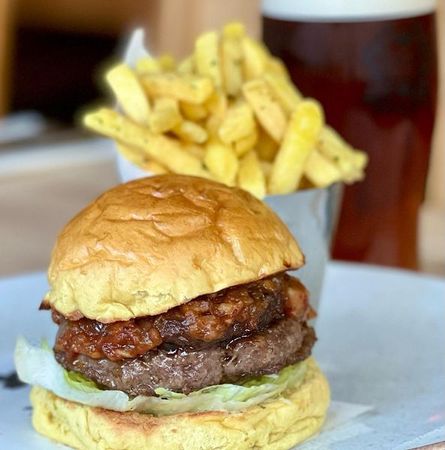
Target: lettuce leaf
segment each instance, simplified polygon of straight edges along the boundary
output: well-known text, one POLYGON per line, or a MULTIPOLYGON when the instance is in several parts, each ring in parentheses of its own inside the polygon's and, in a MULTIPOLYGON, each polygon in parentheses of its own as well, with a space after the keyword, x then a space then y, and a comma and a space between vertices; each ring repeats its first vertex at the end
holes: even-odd
POLYGON ((114 390, 101 389, 91 380, 75 372, 67 371, 55 360, 53 352, 46 343, 39 347, 33 346, 24 337, 18 337, 15 352, 15 362, 18 375, 21 380, 29 384, 40 386, 63 398, 83 404, 118 411, 134 411, 159 415, 165 415, 189 412, 212 411, 218 410, 237 411, 263 402, 271 398, 277 397, 288 388, 298 385, 303 381, 307 367, 304 361, 282 369, 278 374, 261 376, 252 378, 240 384, 224 384, 207 387, 189 394, 176 393, 164 388, 157 388, 155 397, 143 396, 129 397, 125 392, 114 390))

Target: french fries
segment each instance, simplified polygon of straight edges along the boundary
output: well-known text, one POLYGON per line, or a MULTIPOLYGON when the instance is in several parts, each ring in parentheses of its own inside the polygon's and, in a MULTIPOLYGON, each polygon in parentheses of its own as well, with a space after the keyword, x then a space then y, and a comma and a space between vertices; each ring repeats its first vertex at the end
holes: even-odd
POLYGON ((177 100, 170 98, 162 98, 162 97, 155 100, 152 112, 149 117, 149 128, 154 133, 164 133, 179 125, 182 119, 179 110, 177 100))
POLYGON ((243 55, 241 44, 241 39, 244 34, 244 27, 239 27, 235 26, 226 26, 223 31, 223 39, 221 45, 221 60, 223 84, 225 91, 229 96, 236 97, 240 92, 243 81, 242 67, 243 55))
POLYGON ((273 194, 286 194, 294 191, 297 187, 303 174, 306 161, 311 151, 313 151, 323 125, 323 115, 322 110, 319 104, 312 100, 304 100, 298 104, 289 121, 283 141, 275 158, 272 169, 269 181, 269 192, 273 194))
POLYGON ((185 118, 194 121, 198 121, 202 120, 206 118, 208 113, 204 105, 200 104, 196 104, 184 102, 181 102, 180 107, 181 111, 185 118))
POLYGON ((240 39, 244 37, 245 35, 245 28, 243 24, 239 22, 230 22, 225 25, 224 26, 222 32, 223 39, 229 39, 233 38, 236 39, 240 39))
POLYGON ((240 160, 238 174, 238 185, 260 199, 266 195, 266 179, 259 160, 255 152, 254 151, 250 151, 240 160))
POLYGON ((338 169, 341 173, 341 177, 345 182, 350 183, 362 179, 364 175, 363 170, 367 163, 367 155, 363 152, 355 150, 350 146, 330 127, 326 126, 321 132, 318 144, 318 148, 323 156, 329 160, 333 161, 338 169))
POLYGON ((217 141, 210 141, 206 147, 206 152, 204 162, 206 166, 215 179, 228 185, 234 185, 235 183, 239 163, 236 155, 231 148, 217 141))
POLYGON ((199 145, 191 143, 184 143, 184 149, 191 154, 201 161, 204 161, 205 154, 206 152, 205 148, 201 145, 199 145))
POLYGON ((169 173, 169 171, 166 167, 155 161, 151 160, 145 162, 140 166, 146 171, 155 175, 159 175, 169 173))
POLYGON ((178 73, 183 74, 192 74, 194 69, 193 58, 190 56, 181 61, 178 65, 177 69, 178 73))
POLYGON ((322 188, 327 186, 340 180, 342 176, 340 169, 325 157, 317 150, 311 152, 307 159, 305 167, 305 175, 310 182, 314 185, 322 188))
POLYGON ((287 80, 289 80, 289 75, 285 66, 283 62, 278 58, 271 56, 267 62, 267 64, 266 69, 268 73, 274 74, 283 78, 287 80))
POLYGON ((247 36, 244 36, 241 41, 241 43, 243 54, 243 72, 245 80, 251 80, 260 77, 264 73, 269 57, 268 53, 264 45, 254 40, 247 36))
POLYGON ((207 132, 204 128, 197 124, 193 122, 189 121, 183 121, 171 131, 179 137, 186 142, 188 142, 200 144, 204 143, 207 139, 207 132))
POLYGON ((266 83, 263 79, 255 79, 244 84, 242 89, 244 96, 254 112, 257 119, 264 129, 276 142, 280 142, 286 128, 287 120, 284 112, 279 103, 273 99, 270 91, 266 83))
POLYGON ((204 169, 200 160, 186 151, 178 142, 161 134, 157 135, 127 119, 113 110, 106 108, 101 108, 98 111, 86 114, 83 119, 85 126, 99 133, 111 137, 129 147, 135 147, 146 153, 147 157, 152 159, 164 166, 173 172, 210 178, 210 174, 204 169))
POLYGON ((215 31, 202 34, 196 41, 195 44, 194 63, 198 74, 202 76, 210 77, 214 84, 215 88, 220 88, 222 84, 221 67, 220 55, 219 54, 218 35, 215 31))
POLYGON ((218 135, 221 141, 226 144, 231 144, 242 139, 255 134, 255 127, 256 127, 252 110, 248 104, 244 102, 240 102, 230 107, 229 107, 222 122, 219 127, 218 131, 218 135))
POLYGON ((135 66, 135 70, 136 74, 140 75, 149 74, 157 74, 162 72, 162 68, 158 60, 154 58, 150 57, 144 57, 139 59, 138 59, 135 66))
POLYGON ((168 54, 162 54, 158 59, 161 70, 165 72, 173 71, 175 68, 175 61, 172 55, 168 54))
POLYGON ((242 157, 244 155, 250 150, 254 148, 258 141, 258 134, 256 130, 256 128, 253 132, 245 137, 241 138, 234 143, 233 147, 238 157, 242 157))
POLYGON ((84 125, 115 140, 120 153, 134 164, 151 173, 181 173, 211 178, 230 185, 238 185, 261 199, 267 194, 284 194, 313 186, 322 188, 339 181, 351 183, 363 178, 368 156, 348 144, 330 127, 324 124, 323 110, 316 101, 304 98, 292 82, 282 61, 271 55, 264 45, 247 36, 243 25, 237 22, 226 24, 221 32, 207 32, 197 38, 193 53, 179 62, 169 55, 140 58, 133 68, 121 63, 107 72, 106 79, 117 101, 118 112, 107 108, 101 108, 84 115, 84 125))
POLYGON ((270 176, 272 169, 272 163, 267 161, 260 161, 260 164, 265 177, 266 183, 266 188, 267 186, 267 182, 270 176))
POLYGON ((164 72, 173 71, 175 68, 175 62, 173 57, 168 54, 163 54, 158 59, 151 57, 144 57, 137 60, 135 67, 136 73, 140 75, 149 74, 158 74, 164 72))
POLYGON ((146 160, 146 156, 143 150, 139 148, 130 146, 117 142, 116 144, 119 151, 126 159, 130 161, 134 164, 141 167, 145 165, 147 161, 146 160))
POLYGON ((224 119, 227 110, 228 104, 227 97, 218 92, 214 92, 207 102, 206 106, 209 112, 209 115, 206 121, 206 128, 208 132, 210 138, 214 139, 218 139, 218 131, 221 124, 224 119))
POLYGON ((213 86, 211 80, 204 77, 188 74, 179 74, 171 72, 164 74, 152 74, 142 75, 141 80, 143 85, 151 97, 171 97, 178 100, 194 104, 199 104, 204 102, 211 94, 213 90, 213 86))
POLYGON ((271 92, 273 97, 277 100, 287 115, 290 115, 296 108, 302 97, 296 88, 284 78, 281 76, 276 75, 272 73, 267 73, 263 76, 271 92))
POLYGON ((106 79, 116 97, 118 104, 126 114, 133 120, 141 124, 147 124, 150 111, 150 104, 137 77, 131 69, 126 64, 119 64, 107 72, 106 79))
POLYGON ((261 130, 259 135, 258 140, 256 147, 256 151, 259 157, 263 161, 272 162, 274 159, 278 151, 278 145, 265 131, 261 130))

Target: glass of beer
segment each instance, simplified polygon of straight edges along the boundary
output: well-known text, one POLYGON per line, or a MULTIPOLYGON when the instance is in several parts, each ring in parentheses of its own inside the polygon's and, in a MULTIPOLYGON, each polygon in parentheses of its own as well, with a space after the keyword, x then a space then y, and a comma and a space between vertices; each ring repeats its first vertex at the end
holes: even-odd
POLYGON ((367 152, 370 158, 365 181, 346 187, 333 251, 334 258, 417 269, 417 228, 419 208, 423 201, 436 107, 437 69, 435 14, 435 0, 312 0, 308 2, 298 2, 291 0, 263 0, 263 30, 265 42, 273 54, 283 59, 294 82, 304 95, 318 99, 325 108, 326 119, 350 144, 367 152))

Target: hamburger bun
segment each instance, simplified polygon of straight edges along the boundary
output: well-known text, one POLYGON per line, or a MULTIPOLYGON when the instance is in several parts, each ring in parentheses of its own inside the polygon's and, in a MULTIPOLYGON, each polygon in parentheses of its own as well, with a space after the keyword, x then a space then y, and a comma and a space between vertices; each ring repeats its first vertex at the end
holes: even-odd
POLYGON ((33 424, 36 430, 52 439, 77 449, 144 450, 202 450, 212 448, 231 450, 257 449, 268 450, 288 449, 310 437, 319 430, 324 420, 329 402, 329 389, 327 381, 312 358, 310 358, 305 378, 297 388, 285 391, 279 398, 272 399, 261 404, 238 412, 225 412, 221 411, 183 414, 156 417, 151 415, 132 412, 123 413, 85 406, 65 400, 40 387, 32 387, 31 400, 34 409, 33 416, 33 424))
POLYGON ((124 321, 137 317, 159 314, 202 295, 216 292, 226 288, 260 279, 279 272, 298 268, 304 264, 304 258, 294 238, 274 212, 247 192, 204 179, 178 175, 162 175, 137 180, 118 186, 104 193, 69 222, 59 236, 54 248, 48 274, 50 289, 43 302, 68 318, 76 319, 82 316, 104 322, 124 321))

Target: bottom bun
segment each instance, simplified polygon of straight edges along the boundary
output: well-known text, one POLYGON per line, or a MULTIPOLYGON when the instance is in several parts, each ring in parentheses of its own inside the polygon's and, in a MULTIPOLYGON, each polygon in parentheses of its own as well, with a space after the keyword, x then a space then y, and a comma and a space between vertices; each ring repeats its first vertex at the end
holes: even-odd
POLYGON ((31 400, 33 407, 33 425, 38 432, 54 440, 78 449, 123 450, 155 450, 176 449, 185 450, 236 449, 264 449, 271 450, 288 449, 308 438, 319 430, 325 418, 330 396, 328 382, 312 358, 308 359, 308 370, 302 383, 295 390, 289 389, 279 397, 238 412, 228 412, 218 411, 180 414, 160 417, 133 412, 117 412, 83 405, 65 400, 40 387, 32 387, 31 400))

